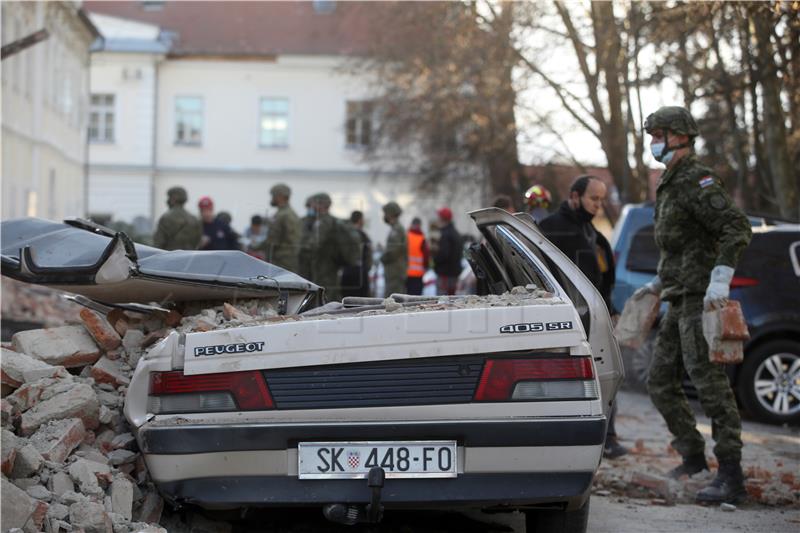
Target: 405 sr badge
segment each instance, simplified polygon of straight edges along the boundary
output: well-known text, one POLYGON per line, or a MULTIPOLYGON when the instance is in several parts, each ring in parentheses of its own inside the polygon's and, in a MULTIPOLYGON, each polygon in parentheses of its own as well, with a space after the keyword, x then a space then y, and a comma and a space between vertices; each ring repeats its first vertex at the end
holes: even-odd
POLYGON ((568 330, 572 329, 572 321, 561 321, 559 322, 550 322, 544 323, 540 322, 512 324, 503 326, 499 329, 500 333, 531 333, 557 331, 568 330))

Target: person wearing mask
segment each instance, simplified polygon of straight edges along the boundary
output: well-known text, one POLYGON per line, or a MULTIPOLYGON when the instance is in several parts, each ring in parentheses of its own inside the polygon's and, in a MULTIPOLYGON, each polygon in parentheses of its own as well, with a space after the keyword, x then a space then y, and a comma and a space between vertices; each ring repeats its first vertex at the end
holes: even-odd
POLYGON ((360 264, 343 266, 341 277, 342 292, 343 296, 369 297, 371 295, 369 275, 373 260, 372 255, 372 243, 368 235, 363 231, 364 223, 364 217, 361 211, 356 210, 351 213, 349 223, 358 235, 361 255, 360 264))
POLYGON ((202 234, 201 222, 183 207, 187 200, 187 191, 182 187, 172 187, 167 192, 167 205, 169 210, 159 218, 156 231, 153 237, 154 246, 164 250, 194 250, 198 248, 202 234))
POLYGON ((299 266, 298 260, 302 229, 302 224, 299 218, 289 204, 291 190, 288 185, 280 183, 271 188, 271 206, 276 207, 277 211, 271 225, 270 230, 263 245, 266 261, 290 271, 297 273, 299 266))
POLYGON ((407 234, 408 260, 406 286, 407 293, 411 295, 421 295, 423 291, 423 278, 430 260, 429 248, 421 227, 421 220, 416 216, 412 222, 407 234))
POLYGON ((387 297, 394 293, 404 293, 406 289, 407 259, 408 248, 405 230, 399 221, 402 211, 399 205, 393 201, 383 205, 384 222, 391 227, 387 238, 386 247, 381 257, 381 261, 384 267, 385 289, 385 296, 387 297))
POLYGON ((308 280, 312 280, 312 275, 311 266, 312 262, 311 251, 311 244, 313 227, 317 216, 315 194, 306 198, 305 206, 306 210, 304 216, 300 219, 301 225, 301 232, 299 245, 298 262, 299 264, 297 273, 304 278, 308 280))
POLYGON ((212 200, 209 196, 204 196, 198 201, 198 206, 202 223, 203 234, 199 248, 201 250, 239 250, 240 246, 238 240, 238 236, 226 221, 214 215, 214 205, 212 200))
POLYGON ((456 291, 459 277, 462 270, 461 262, 463 251, 461 237, 452 223, 452 211, 447 207, 443 207, 437 211, 439 221, 440 233, 438 248, 434 256, 434 270, 437 276, 437 295, 454 295, 456 291))
MULTIPOLYGON (((540 221, 539 225, 545 236, 576 264, 597 289, 603 298, 611 316, 617 314, 611 302, 611 294, 615 280, 615 269, 613 252, 608 241, 592 224, 592 220, 601 210, 607 194, 607 187, 599 178, 589 175, 583 175, 576 178, 571 186, 569 199, 563 202, 558 211, 540 221)), ((615 427, 616 403, 612 408, 608 426, 604 451, 604 457, 611 459, 627 454, 628 450, 619 443, 615 427)))
POLYGON ((725 367, 711 362, 702 326, 702 311, 724 307, 729 297, 730 286, 738 260, 751 239, 752 231, 748 218, 733 202, 714 171, 698 162, 693 143, 700 132, 688 109, 666 105, 647 117, 643 128, 651 136, 650 147, 654 158, 666 167, 658 182, 655 206, 655 241, 660 251, 657 276, 636 292, 656 294, 670 305, 660 324, 647 384, 651 400, 663 417, 674 438, 671 445, 682 455, 683 463, 669 473, 671 477, 689 476, 708 469, 705 453, 705 439, 697 429, 695 417, 682 387, 684 369, 697 391, 702 409, 711 420, 714 453, 719 465, 716 477, 709 485, 696 493, 696 501, 708 503, 738 503, 747 497, 741 464, 742 446, 740 415, 725 367))

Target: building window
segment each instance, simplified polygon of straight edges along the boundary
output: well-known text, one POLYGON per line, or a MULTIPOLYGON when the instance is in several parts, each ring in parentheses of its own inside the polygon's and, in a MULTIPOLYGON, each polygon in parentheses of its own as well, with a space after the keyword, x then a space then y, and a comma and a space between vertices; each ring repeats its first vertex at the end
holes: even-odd
POLYGON ((288 147, 289 106, 288 99, 282 98, 262 98, 260 104, 260 145, 264 147, 288 147))
POLYGON ((91 142, 101 142, 114 143, 115 101, 115 96, 112 94, 92 94, 91 99, 89 123, 89 131, 88 135, 91 142))
POLYGON ((367 101, 347 101, 346 136, 346 144, 348 148, 361 148, 368 147, 372 144, 373 130, 373 102, 367 101))
POLYGON ((182 145, 194 145, 198 146, 202 144, 203 116, 203 99, 200 97, 184 97, 176 97, 175 118, 176 116, 176 134, 175 143, 182 145))

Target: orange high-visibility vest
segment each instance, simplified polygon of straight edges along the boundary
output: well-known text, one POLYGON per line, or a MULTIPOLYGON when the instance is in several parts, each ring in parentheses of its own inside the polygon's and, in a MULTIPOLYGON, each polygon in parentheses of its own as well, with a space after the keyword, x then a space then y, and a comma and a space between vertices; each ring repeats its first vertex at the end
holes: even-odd
POLYGON ((407 252, 408 258, 407 277, 419 278, 423 276, 425 272, 423 245, 425 239, 424 235, 409 231, 407 234, 407 252))

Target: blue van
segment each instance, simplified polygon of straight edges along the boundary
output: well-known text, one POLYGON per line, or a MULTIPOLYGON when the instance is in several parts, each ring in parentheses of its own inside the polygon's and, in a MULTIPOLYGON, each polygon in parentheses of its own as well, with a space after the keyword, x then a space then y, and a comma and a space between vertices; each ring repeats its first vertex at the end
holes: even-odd
MULTIPOLYGON (((800 424, 800 225, 774 221, 766 218, 750 216, 753 232, 752 241, 743 253, 731 285, 731 298, 740 301, 752 338, 746 343, 744 362, 740 365, 729 365, 727 370, 740 404, 756 420, 773 423, 800 424)), ((617 309, 623 309, 625 301, 656 274, 659 257, 659 252, 654 240, 654 207, 652 203, 625 205, 610 240, 616 259, 616 284, 612 294, 612 302, 617 309)), ((626 371, 626 384, 631 388, 643 390, 652 355, 655 336, 654 331, 643 346, 637 350, 623 349, 626 371)))

